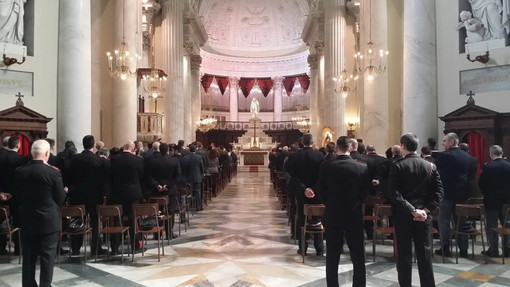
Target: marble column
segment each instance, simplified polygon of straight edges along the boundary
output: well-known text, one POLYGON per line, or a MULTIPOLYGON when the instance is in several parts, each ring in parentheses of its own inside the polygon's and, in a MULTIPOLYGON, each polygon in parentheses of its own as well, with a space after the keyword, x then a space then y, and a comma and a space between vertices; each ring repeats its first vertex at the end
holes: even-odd
POLYGON ((193 43, 187 41, 184 45, 183 70, 183 92, 184 96, 183 107, 183 139, 187 145, 188 144, 191 143, 195 137, 194 132, 192 121, 191 104, 192 106, 191 95, 191 57, 193 53, 193 43))
MULTIPOLYGON (((127 142, 136 140, 137 136, 137 102, 136 63, 136 58, 130 62, 131 72, 136 73, 132 76, 128 76, 124 81, 119 78, 113 78, 112 107, 112 137, 113 145, 119 147, 127 142)), ((136 55, 137 51, 136 47, 138 41, 136 31, 139 30, 137 26, 138 6, 136 0, 115 0, 115 9, 116 12, 114 22, 115 24, 114 49, 120 49, 120 43, 124 40, 130 55, 136 55)))
POLYGON ((273 82, 274 100, 274 104, 273 121, 282 121, 282 90, 284 77, 277 76, 272 78, 273 82))
MULTIPOLYGON (((363 99, 363 116, 361 124, 363 131, 363 137, 365 144, 373 144, 376 148, 377 153, 382 154, 390 146, 389 137, 389 101, 388 78, 388 71, 377 75, 372 81, 365 77, 363 80, 363 88, 364 92, 363 99)), ((370 40, 370 17, 371 19, 372 40, 377 57, 380 49, 387 50, 388 44, 388 32, 387 1, 378 1, 364 0, 362 9, 365 16, 362 25, 362 30, 365 32, 361 34, 361 41, 362 53, 365 52, 366 45, 370 40), (372 5, 371 11, 370 15, 370 5, 372 5)), ((388 67, 388 69, 396 68, 398 67, 388 67)))
POLYGON ((201 81, 200 72, 200 67, 202 60, 201 55, 192 55, 191 58, 191 107, 192 121, 191 119, 192 127, 192 131, 193 138, 196 138, 196 122, 200 120, 201 116, 201 106, 200 79, 201 81))
POLYGON ((83 136, 91 134, 91 127, 92 123, 91 114, 92 99, 91 80, 91 14, 90 0, 63 0, 59 2, 59 13, 58 64, 57 129, 57 136, 58 150, 62 150, 64 146, 65 141, 72 140, 78 149, 83 149, 81 144, 83 136))
POLYGON ((328 126, 334 130, 334 139, 342 135, 346 135, 345 114, 345 100, 341 94, 335 93, 335 83, 332 78, 340 76, 343 68, 343 57, 345 25, 344 15, 346 10, 344 5, 345 1, 341 0, 332 0, 325 3, 325 25, 324 44, 325 51, 324 55, 325 59, 324 68, 324 79, 325 83, 324 90, 325 99, 324 108, 325 115, 324 120, 324 126, 328 126))
POLYGON ((311 126, 310 133, 316 138, 321 138, 321 122, 319 114, 319 85, 319 63, 320 55, 315 53, 309 55, 307 60, 309 65, 310 71, 310 85, 308 90, 310 91, 310 116, 311 126))
POLYGON ((232 121, 237 121, 239 120, 238 103, 238 98, 239 78, 237 77, 229 77, 229 120, 232 121))
POLYGON ((183 88, 183 19, 184 1, 180 0, 170 0, 162 2, 162 13, 161 34, 163 46, 162 51, 165 65, 164 70, 168 71, 167 91, 166 95, 164 111, 165 115, 164 128, 164 141, 175 143, 179 140, 184 138, 184 118, 183 109, 184 105, 183 88))
POLYGON ((437 133, 437 92, 436 69, 436 38, 435 33, 436 29, 435 6, 434 1, 420 0, 413 0, 404 2, 404 74, 403 115, 403 132, 412 132, 416 134, 420 141, 420 147, 426 144, 427 137, 436 137, 437 133))

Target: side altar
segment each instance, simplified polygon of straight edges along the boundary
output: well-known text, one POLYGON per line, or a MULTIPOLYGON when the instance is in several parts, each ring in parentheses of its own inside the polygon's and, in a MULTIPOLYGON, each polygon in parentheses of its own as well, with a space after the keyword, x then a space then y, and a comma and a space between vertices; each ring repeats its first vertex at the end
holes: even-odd
POLYGON ((279 143, 272 141, 272 138, 265 133, 262 128, 261 119, 255 116, 250 119, 247 132, 242 136, 238 138, 238 141, 230 144, 239 152, 241 165, 268 165, 268 159, 269 151, 278 146, 279 143))

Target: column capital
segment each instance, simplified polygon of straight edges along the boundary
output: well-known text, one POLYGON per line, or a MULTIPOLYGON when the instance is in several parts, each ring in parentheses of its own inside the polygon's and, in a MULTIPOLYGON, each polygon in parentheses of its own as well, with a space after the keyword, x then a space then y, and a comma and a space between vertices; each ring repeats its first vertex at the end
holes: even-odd
POLYGON ((324 41, 320 40, 316 40, 314 44, 314 48, 317 54, 318 53, 319 55, 323 55, 324 51, 324 45, 325 47, 324 41))
POLYGON ((320 55, 317 53, 313 53, 315 54, 310 54, 307 59, 310 69, 318 69, 319 65, 320 55))
POLYGON ((194 47, 193 42, 186 42, 183 44, 184 52, 185 56, 192 56, 194 51, 194 47))
POLYGON ((194 54, 190 56, 191 60, 191 69, 194 70, 199 70, 201 66, 202 61, 202 57, 199 55, 194 55, 194 54))
POLYGON ((239 82, 240 78, 238 77, 230 76, 229 79, 229 86, 232 90, 232 88, 237 89, 238 85, 239 87, 239 82))
POLYGON ((283 82, 283 80, 286 78, 281 76, 276 76, 271 78, 273 82, 273 84, 275 88, 279 88, 281 89, 283 82))

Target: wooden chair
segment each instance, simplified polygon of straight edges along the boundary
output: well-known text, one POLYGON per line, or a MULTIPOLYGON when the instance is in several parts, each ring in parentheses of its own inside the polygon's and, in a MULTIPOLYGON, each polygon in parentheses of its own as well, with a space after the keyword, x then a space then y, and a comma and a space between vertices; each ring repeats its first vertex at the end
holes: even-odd
POLYGON ((305 246, 306 234, 316 234, 321 233, 321 238, 324 233, 324 228, 321 228, 321 230, 310 230, 306 228, 307 226, 308 220, 313 216, 324 216, 325 210, 325 206, 322 204, 305 204, 304 207, 304 215, 305 217, 304 224, 301 228, 301 244, 300 248, 302 257, 303 259, 303 263, 305 263, 305 246))
MULTIPOLYGON (((510 228, 506 226, 506 224, 510 218, 510 204, 504 204, 501 211, 504 215, 504 219, 502 227, 493 228, 494 231, 501 235, 502 247, 502 263, 505 264, 505 250, 504 237, 506 236, 510 236, 510 228)), ((506 246, 506 248, 509 248, 510 246, 506 246)))
MULTIPOLYGON (((135 228, 134 237, 138 234, 142 234, 142 240, 145 239, 144 246, 147 246, 147 234, 158 233, 165 230, 165 227, 159 225, 158 214, 159 216, 159 208, 157 203, 151 203, 149 204, 133 204, 134 224, 135 228), (155 226, 150 229, 144 230, 140 229, 140 224, 141 220, 148 217, 154 217, 155 226)), ((164 256, 164 249, 161 236, 158 236, 157 243, 158 241, 158 263, 160 260, 160 248, 163 249, 162 253, 164 256)), ((132 254, 132 263, 134 260, 134 251, 132 254)), ((144 248, 142 248, 142 256, 144 256, 144 248)), ((133 246, 131 250, 135 250, 135 246, 133 246)))
MULTIPOLYGON (((79 230, 72 230, 68 228, 67 230, 63 230, 60 235, 59 239, 60 247, 62 242, 62 237, 67 235, 69 238, 69 242, 71 242, 71 237, 74 236, 79 235, 83 236, 84 254, 84 261, 86 261, 87 245, 87 236, 91 233, 92 229, 86 225, 86 221, 87 222, 85 205, 72 205, 68 206, 63 206, 61 209, 61 217, 72 221, 77 220, 84 224, 83 229, 79 230)), ((60 252, 61 248, 57 248, 57 263, 59 262, 60 252)), ((71 258, 71 249, 69 252, 69 258, 71 258)))
POLYGON ((174 220, 174 214, 170 215, 168 208, 169 198, 168 194, 164 196, 156 196, 148 198, 148 203, 154 203, 158 204, 159 211, 160 215, 157 220, 164 223, 165 230, 167 231, 166 234, 168 245, 170 245, 170 238, 171 240, 173 235, 172 228, 172 224, 174 220))
POLYGON ((190 225, 189 217, 190 211, 191 198, 190 197, 191 189, 190 191, 190 186, 189 184, 185 186, 177 188, 178 204, 179 222, 178 220, 179 231, 179 235, 181 235, 181 227, 182 215, 184 214, 185 219, 184 220, 184 228, 186 233, 187 231, 187 227, 191 226, 190 225), (183 199, 185 200, 180 200, 183 199))
POLYGON ((395 243, 396 241, 395 230, 393 226, 389 226, 389 217, 392 216, 392 209, 391 205, 382 204, 378 204, 374 206, 373 213, 374 218, 373 225, 374 223, 373 230, 373 259, 375 263, 376 251, 376 247, 377 233, 383 233, 383 237, 382 242, 384 245, 384 234, 393 234, 393 244, 394 256, 395 254, 395 243))
POLYGON ((97 252, 100 248, 99 242, 101 233, 107 235, 107 245, 109 245, 110 237, 113 234, 121 234, 121 262, 123 262, 124 248, 124 235, 126 232, 129 240, 129 226, 123 226, 122 219, 123 209, 122 205, 97 205, 98 217, 98 230, 97 245, 95 257, 95 261, 97 261, 97 252), (118 226, 115 225, 118 224, 118 226))
POLYGON ((17 227, 14 227, 11 222, 10 210, 9 206, 0 206, 0 222, 2 222, 6 221, 5 228, 0 229, 0 235, 6 235, 8 239, 8 260, 10 263, 11 255, 11 248, 13 235, 17 232, 18 232, 18 245, 20 249, 18 256, 19 257, 18 264, 22 263, 21 262, 21 228, 17 227))
MULTIPOLYGON (((487 263, 487 259, 485 247, 485 243, 483 233, 485 223, 484 220, 483 207, 478 204, 456 204, 455 211, 457 218, 457 224, 455 225, 454 234, 456 241, 458 241, 458 235, 466 235, 470 237, 472 242, 472 255, 474 259, 474 241, 476 236, 479 235, 481 236, 483 252, 486 265, 487 263), (480 230, 476 229, 472 232, 467 232, 460 230, 460 221, 461 217, 469 217, 480 218, 480 230)), ((458 244, 456 244, 456 262, 458 265, 458 244)))

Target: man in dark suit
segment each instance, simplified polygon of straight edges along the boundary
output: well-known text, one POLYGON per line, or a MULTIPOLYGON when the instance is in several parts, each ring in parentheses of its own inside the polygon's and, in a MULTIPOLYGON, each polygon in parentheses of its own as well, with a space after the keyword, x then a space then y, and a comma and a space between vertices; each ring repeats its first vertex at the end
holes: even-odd
MULTIPOLYGON (((142 188, 141 183, 143 179, 143 159, 135 155, 135 146, 134 142, 130 141, 123 146, 123 152, 111 158, 111 199, 114 204, 119 204, 123 205, 123 214, 128 217, 130 228, 130 236, 131 242, 133 245, 134 237, 133 214, 132 205, 140 203, 142 198, 142 188)), ((111 243, 112 253, 117 254, 120 239, 119 237, 113 237, 111 243)), ((140 246, 135 246, 135 249, 140 249, 140 246)))
MULTIPOLYGON (((10 136, 7 141, 7 149, 2 149, 0 156, 0 192, 7 194, 9 199, 12 194, 13 190, 15 170, 24 163, 24 157, 18 154, 19 140, 17 136, 10 136)), ((10 208, 11 215, 13 216, 13 224, 16 228, 20 226, 19 217, 19 203, 16 198, 6 201, 10 208)), ((0 235, 0 254, 7 254, 6 248, 7 238, 5 235, 0 235)), ((14 254, 19 254, 18 233, 16 233, 14 238, 15 246, 14 254)))
POLYGON ((192 194, 195 198, 197 211, 203 210, 202 193, 202 185, 203 177, 205 170, 202 157, 196 153, 196 145, 190 145, 189 148, 190 154, 186 155, 187 159, 187 165, 186 176, 187 182, 192 185, 192 194))
POLYGON ((477 180, 478 163, 478 159, 475 157, 470 155, 469 152, 469 145, 466 143, 460 143, 459 146, 460 149, 469 155, 470 161, 469 169, 467 174, 468 180, 469 197, 475 196, 479 196, 477 180))
POLYGON ((415 134, 406 133, 401 137, 400 141, 404 158, 395 162, 390 169, 389 182, 389 193, 393 210, 393 220, 395 227, 398 254, 397 261, 398 278, 400 286, 411 286, 412 270, 412 243, 414 240, 420 280, 420 286, 427 287, 434 287, 435 283, 432 262, 432 240, 431 233, 432 219, 428 214, 436 210, 444 194, 439 174, 435 165, 422 159, 416 152, 419 141, 415 134))
POLYGON ((50 146, 46 140, 38 140, 33 143, 31 150, 33 159, 30 163, 16 171, 13 197, 20 203, 23 253, 22 286, 38 286, 35 280, 36 263, 38 255, 40 259, 40 275, 39 286, 52 286, 54 260, 56 253, 59 233, 61 226, 60 208, 64 200, 65 196, 61 175, 59 169, 47 164, 50 153, 50 146))
MULTIPOLYGON (((298 232, 305 222, 304 211, 304 204, 320 204, 321 202, 319 197, 314 195, 316 193, 320 166, 323 160, 323 155, 311 147, 313 143, 313 136, 307 132, 302 138, 303 149, 289 156, 288 162, 291 185, 296 189, 297 209, 297 224, 298 232)), ((314 244, 317 256, 322 256, 324 251, 322 236, 319 234, 314 234, 314 244)), ((299 249, 297 254, 306 254, 307 246, 308 245, 305 238, 304 250, 299 249)), ((320 218, 315 218, 311 224, 320 224, 320 218)), ((301 248, 301 236, 298 236, 299 240, 299 245, 301 248)))
POLYGON ((338 266, 343 243, 344 235, 350 250, 350 256, 353 263, 353 286, 365 286, 366 282, 365 255, 364 245, 362 205, 368 193, 368 174, 366 164, 358 162, 349 156, 349 151, 351 147, 351 141, 347 136, 338 137, 336 148, 338 156, 335 160, 325 161, 320 168, 318 184, 318 194, 326 208, 324 219, 327 249, 326 262, 326 274, 327 286, 338 286, 338 266))
MULTIPOLYGON (((498 234, 492 229, 497 227, 499 218, 501 225, 510 228, 510 223, 504 223, 504 213, 502 209, 503 204, 510 204, 510 162, 503 159, 503 151, 500 145, 492 145, 489 150, 492 161, 486 164, 482 169, 479 181, 479 185, 484 197, 484 204, 486 220, 487 224, 486 228, 490 247, 487 251, 487 255, 493 257, 499 256, 498 234)), ((506 257, 510 256, 510 236, 504 236, 503 248, 504 256, 506 257)))
MULTIPOLYGON (((452 231, 451 228, 451 220, 455 210, 455 204, 464 202, 469 198, 468 183, 468 174, 471 160, 468 154, 460 150, 459 146, 459 137, 454 133, 447 133, 443 139, 443 145, 446 151, 439 153, 435 162, 440 174, 444 189, 445 196, 440 205, 439 230, 442 236, 442 248, 434 252, 439 255, 451 256, 449 245, 452 231)), ((460 251, 460 257, 467 257, 468 240, 466 235, 459 235, 457 241, 460 251)), ((464 224, 466 219, 463 217, 459 219, 461 227, 464 224)))
MULTIPOLYGON (((70 165, 70 182, 69 191, 70 203, 73 205, 85 205, 86 211, 90 217, 90 225, 92 229, 91 253, 96 254, 96 248, 98 254, 106 254, 105 250, 97 249, 97 242, 98 230, 97 205, 103 203, 104 190, 107 173, 104 161, 93 152, 95 141, 93 135, 86 135, 82 141, 84 150, 80 153, 71 158, 70 165)), ((83 243, 83 235, 71 236, 71 247, 73 255, 79 255, 81 247, 83 243)))
POLYGON ((179 140, 177 146, 176 145, 176 150, 183 156, 187 155, 189 152, 189 150, 186 150, 184 147, 184 142, 185 144, 184 140, 179 140))

